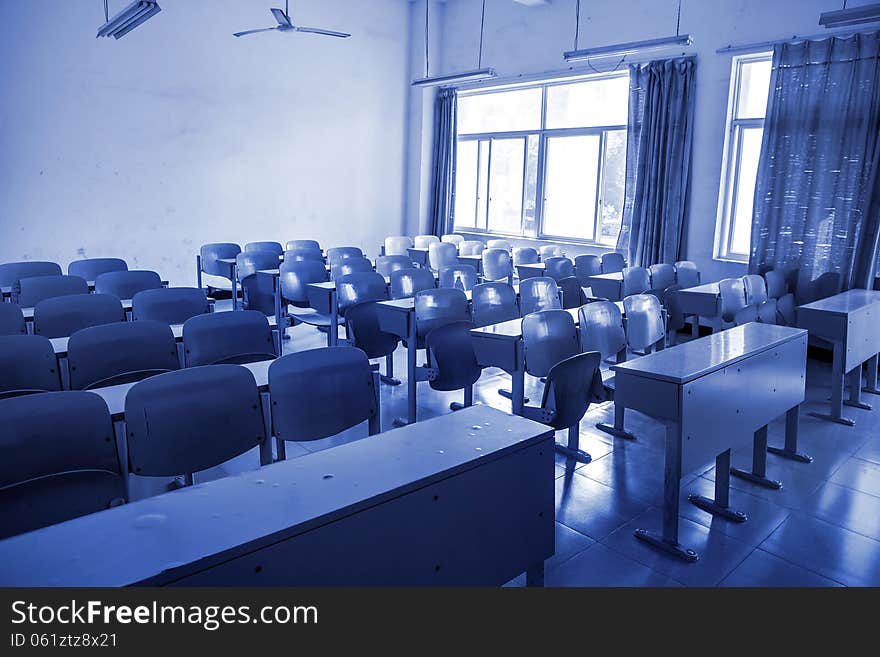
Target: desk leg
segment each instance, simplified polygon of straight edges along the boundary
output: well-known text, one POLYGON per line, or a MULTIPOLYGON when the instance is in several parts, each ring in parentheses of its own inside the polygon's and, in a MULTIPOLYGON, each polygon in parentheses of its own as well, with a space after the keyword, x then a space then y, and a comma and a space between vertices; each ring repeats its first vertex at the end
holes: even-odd
POLYGON ((831 381, 832 385, 831 405, 830 414, 826 414, 815 412, 810 412, 809 415, 821 419, 834 422, 848 426, 855 426, 855 421, 849 418, 842 416, 842 409, 844 386, 845 381, 843 344, 839 341, 833 342, 833 357, 831 381))
POLYGON ((523 344, 521 339, 515 343, 515 353, 514 358, 518 365, 518 369, 508 373, 512 376, 512 383, 511 390, 503 389, 498 389, 498 394, 512 401, 512 413, 520 416, 524 404, 529 403, 530 399, 524 396, 524 367, 523 344))
POLYGON ((603 423, 597 423, 596 428, 612 436, 626 439, 635 440, 635 435, 625 429, 625 407, 615 401, 614 403, 615 421, 613 426, 603 423))
POLYGON ((197 271, 197 287, 202 290, 202 270, 201 259, 200 255, 196 255, 197 271))
POLYGON ((328 346, 334 347, 338 345, 338 305, 335 291, 330 293, 330 304, 331 310, 330 314, 331 320, 328 335, 328 346))
POLYGON ((729 499, 730 457, 730 448, 716 457, 715 498, 711 499, 701 495, 693 494, 689 495, 689 501, 699 508, 713 515, 717 515, 731 521, 740 523, 745 521, 749 518, 745 513, 729 508, 729 499))
POLYGON ((634 533, 636 538, 650 545, 687 562, 696 562, 700 557, 694 550, 682 547, 678 541, 678 522, 681 470, 681 457, 682 439, 681 424, 677 422, 671 422, 666 425, 666 440, 664 478, 664 499, 662 536, 658 536, 643 529, 636 529, 634 533))
POLYGON ((768 446, 767 451, 775 455, 804 463, 811 463, 814 459, 806 454, 797 452, 797 443, 799 427, 799 406, 795 406, 786 413, 786 419, 785 442, 783 448, 768 446))
POLYGON ((692 315, 692 325, 691 334, 693 338, 698 338, 699 334, 700 316, 698 315, 692 315))
POLYGON ((843 402, 844 405, 866 410, 873 410, 871 405, 861 401, 862 383, 862 365, 860 364, 849 373, 849 388, 850 390, 849 399, 843 402))
POLYGON ((544 579, 545 569, 544 562, 541 562, 529 568, 526 572, 526 587, 544 587, 544 579))
POLYGON ((416 332, 415 313, 409 313, 407 324, 407 419, 399 418, 395 419, 393 424, 398 427, 417 422, 417 383, 416 364, 418 345, 416 332))
MULTIPOLYGON (((731 468, 729 473, 735 476, 766 488, 777 490, 782 488, 782 482, 767 478, 766 473, 767 451, 767 443, 768 427, 765 425, 755 432, 753 446, 753 462, 751 472, 736 468, 731 468)), ((716 470, 716 478, 720 475, 716 470)))
POLYGON ((237 265, 233 265, 232 268, 232 309, 237 311, 238 305, 237 278, 237 265))
POLYGON ((880 388, 878 388, 878 361, 879 359, 877 353, 867 361, 867 368, 868 368, 865 385, 861 391, 871 394, 880 395, 880 388))
POLYGON ((265 392, 260 393, 261 405, 261 412, 263 417, 264 433, 264 440, 260 445, 259 449, 260 455, 260 466, 270 465, 273 461, 272 438, 271 434, 272 430, 270 401, 269 394, 265 392))

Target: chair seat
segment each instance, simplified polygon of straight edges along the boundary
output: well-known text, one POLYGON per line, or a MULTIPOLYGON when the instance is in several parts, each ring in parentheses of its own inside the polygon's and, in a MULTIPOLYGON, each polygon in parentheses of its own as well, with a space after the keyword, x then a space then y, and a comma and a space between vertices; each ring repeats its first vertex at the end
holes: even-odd
MULTIPOLYGON (((289 307, 288 314, 293 320, 314 326, 325 327, 329 327, 332 323, 332 315, 320 313, 310 308, 305 308, 289 307)), ((343 319, 339 316, 337 323, 342 325, 343 319)))

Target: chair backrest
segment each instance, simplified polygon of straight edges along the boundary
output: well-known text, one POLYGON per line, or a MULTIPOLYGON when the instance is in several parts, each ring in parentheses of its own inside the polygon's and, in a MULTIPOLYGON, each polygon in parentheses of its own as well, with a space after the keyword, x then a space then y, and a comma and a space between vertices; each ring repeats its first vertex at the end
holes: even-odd
POLYGON ((298 307, 308 307, 308 284, 325 282, 330 278, 323 262, 315 261, 289 261, 285 260, 280 267, 280 282, 281 294, 284 301, 298 307))
POLYGON ((324 256, 321 251, 308 248, 298 248, 290 250, 286 250, 284 254, 284 262, 289 262, 302 261, 306 260, 319 262, 324 265, 324 256))
POLYGON ((580 255, 575 257, 575 273, 579 280, 582 286, 586 287, 590 285, 589 278, 591 276, 597 275, 602 273, 601 261, 599 257, 595 255, 580 255))
POLYGON ((571 314, 563 310, 545 310, 526 315, 522 321, 523 345, 526 371, 533 376, 545 377, 554 365, 580 352, 577 328, 571 314))
POLYGON ((126 395, 125 410, 129 463, 131 472, 144 476, 173 476, 192 473, 214 467, 259 445, 266 439, 258 389, 252 373, 240 365, 213 365, 183 369, 154 376, 135 384, 126 395))
POLYGON ((117 258, 91 258, 72 261, 68 266, 68 274, 81 277, 89 281, 95 281, 98 275, 108 272, 121 271, 128 271, 128 266, 125 260, 117 258))
POLYGON ((755 274, 750 274, 742 277, 744 286, 745 297, 747 305, 756 307, 768 302, 768 295, 765 281, 763 277, 755 274))
POLYGON ((634 267, 627 267, 623 269, 623 295, 624 297, 636 294, 641 294, 646 292, 651 289, 651 282, 649 270, 640 266, 634 267))
POLYGON ((477 240, 466 240, 458 244, 458 249, 459 255, 466 256, 470 256, 481 255, 486 248, 484 242, 477 240))
POLYGON ((550 258, 564 257, 564 253, 562 247, 552 244, 539 246, 538 250, 542 261, 545 261, 550 258))
POLYGON ((600 364, 600 354, 593 351, 573 355, 553 365, 547 374, 541 407, 555 411, 555 415, 549 425, 558 430, 574 426, 580 422, 589 408, 591 383, 596 374, 600 364))
POLYGON ((511 243, 505 239, 489 239, 486 243, 486 248, 499 248, 504 249, 510 251, 512 247, 511 243))
POLYGON ((665 338, 665 329, 661 305, 656 296, 649 294, 637 294, 624 298, 624 309, 626 317, 626 326, 627 342, 630 348, 636 351, 643 351, 648 350, 665 338))
POLYGON ((439 288, 437 289, 424 290, 415 294, 415 309, 416 331, 418 338, 423 338, 435 328, 454 322, 471 320, 468 301, 464 292, 454 288, 439 288))
MULTIPOLYGON (((143 320, 135 322, 122 322, 85 328, 72 335, 68 342, 68 367, 70 374, 70 388, 75 389, 85 389, 134 382, 156 374, 179 369, 179 360, 176 342, 172 331, 168 324, 150 320, 143 320)), ((221 313, 231 315, 240 313, 221 313)))
POLYGON ((277 254, 269 251, 246 251, 236 255, 237 274, 239 282, 247 278, 256 274, 258 270, 278 269, 280 264, 277 254))
POLYGON ((407 236, 387 236, 384 241, 384 252, 385 256, 408 256, 408 249, 414 246, 413 239, 407 236))
POLYGON ((202 271, 205 273, 230 279, 232 275, 232 268, 229 264, 218 262, 222 259, 234 259, 241 252, 241 248, 238 244, 230 243, 210 243, 200 246, 200 258, 202 271))
POLYGON ((26 323, 21 308, 18 304, 10 303, 0 303, 0 335, 14 335, 26 333, 26 323))
POLYGON ((450 243, 454 244, 457 248, 464 240, 464 237, 460 235, 454 234, 448 234, 441 236, 441 242, 450 243))
POLYGON ((626 336, 622 315, 617 305, 609 301, 597 301, 579 307, 579 328, 581 348, 582 352, 599 352, 603 360, 616 355, 625 360, 626 336))
POLYGON ((679 261, 674 264, 676 275, 676 283, 681 286, 681 290, 700 285, 701 280, 701 276, 696 264, 690 261, 679 261))
POLYGON ((746 307, 745 290, 742 278, 727 278, 719 281, 721 317, 724 322, 733 322, 736 314, 746 307))
POLYGON ((794 294, 788 293, 777 300, 776 308, 777 324, 785 326, 795 326, 796 322, 796 306, 794 294))
POLYGON ((284 249, 280 243, 275 241, 257 241, 248 243, 244 246, 244 252, 249 253, 260 253, 271 254, 277 257, 283 255, 284 249))
POLYGON ((0 337, 0 398, 35 392, 57 391, 61 389, 61 385, 56 356, 50 340, 44 336, 28 335, 9 335, 0 337))
POLYGON ((414 247, 417 248, 424 249, 429 248, 431 244, 440 242, 440 238, 434 235, 417 235, 414 239, 414 247))
POLYGON ((436 271, 444 267, 457 265, 458 252, 454 244, 439 242, 429 245, 428 257, 430 267, 436 271))
POLYGON ((379 256, 376 260, 375 271, 383 276, 390 276, 391 272, 399 270, 412 268, 413 264, 408 255, 391 255, 379 256))
POLYGON ((344 317, 348 307, 367 301, 376 301, 388 299, 388 289, 383 276, 373 271, 352 273, 342 276, 336 280, 337 305, 340 314, 344 317))
POLYGON ((132 316, 134 320, 150 319, 163 322, 167 324, 182 324, 188 319, 199 314, 210 312, 210 306, 204 291, 198 288, 178 287, 180 288, 164 288, 140 291, 132 299, 132 316))
POLYGON ((602 254, 601 258, 602 266, 602 273, 611 273, 623 271, 623 270, 626 265, 626 260, 622 254, 615 252, 611 252, 602 254))
MULTIPOLYGON (((540 257, 537 250, 531 247, 516 247, 512 251, 514 265, 534 264, 540 261, 540 257)), ((490 248, 499 248, 497 247, 487 247, 490 248)))
POLYGON ((44 261, 24 261, 20 262, 16 262, 0 264, 0 286, 7 287, 11 287, 15 285, 18 280, 34 276, 53 276, 62 274, 62 269, 57 263, 44 261))
POLYGON ((113 295, 95 294, 78 294, 51 298, 41 301, 34 307, 34 333, 49 338, 70 336, 83 328, 116 322, 125 321, 125 314, 121 301, 113 295))
POLYGON ((478 278, 476 269, 471 265, 466 265, 457 264, 457 265, 442 267, 439 271, 439 276, 438 287, 445 288, 450 288, 454 287, 466 291, 470 291, 477 284, 478 278))
POLYGON ((576 276, 569 276, 558 280, 558 286, 562 293, 563 299, 562 307, 565 309, 577 308, 581 305, 586 302, 586 297, 581 286, 580 282, 576 276))
POLYGON ((333 261, 330 271, 330 276, 332 280, 337 280, 344 276, 355 273, 360 273, 373 272, 373 265, 371 261, 364 257, 351 257, 333 261))
POLYGON ((676 271, 674 265, 666 263, 653 264, 648 268, 650 275, 650 289, 656 292, 663 293, 668 288, 676 283, 676 271))
POLYGON ((399 299, 413 296, 420 291, 435 288, 435 280, 432 272, 423 268, 411 268, 394 271, 390 274, 390 291, 392 299, 399 299))
POLYGON ((431 354, 431 362, 438 370, 438 375, 428 383, 432 389, 443 391, 460 390, 472 385, 480 378, 482 370, 477 361, 470 332, 474 325, 468 321, 458 321, 437 327, 428 333, 425 339, 426 347, 431 354))
POLYGON ((554 309, 561 309, 561 303, 557 283, 551 277, 534 277, 521 281, 520 286, 520 301, 521 311, 524 317, 533 312, 554 309))
POLYGON ((287 241, 285 247, 285 251, 309 250, 321 252, 321 248, 318 241, 309 239, 298 239, 287 241))
POLYGON ((332 266, 340 261, 351 258, 363 258, 364 255, 360 247, 350 246, 344 246, 342 247, 334 247, 327 249, 327 261, 332 266))
POLYGON ((121 300, 132 299, 137 292, 150 289, 158 289, 162 287, 162 282, 158 273, 148 270, 130 270, 126 271, 115 271, 99 274, 95 279, 95 293, 112 295, 121 300))
POLYGON ((187 320, 183 325, 184 359, 186 367, 226 363, 231 364, 240 364, 271 359, 276 356, 274 342, 270 325, 265 315, 259 311, 246 310, 237 312, 221 312, 198 315, 187 320))
POLYGON ((485 280, 491 281, 495 281, 509 278, 513 271, 512 259, 510 254, 507 250, 501 249, 487 249, 482 252, 482 273, 485 280))
POLYGON ((366 301, 349 306, 345 311, 346 335, 353 345, 366 353, 369 358, 380 358, 393 353, 399 343, 399 339, 396 335, 382 331, 380 327, 376 305, 378 301, 366 301))
POLYGON ((13 296, 21 306, 26 307, 36 306, 42 300, 54 297, 76 294, 85 294, 89 293, 87 281, 81 277, 66 275, 55 275, 51 276, 35 276, 21 279, 17 282, 13 296))
POLYGON ((784 296, 788 293, 788 288, 784 274, 776 270, 770 270, 764 273, 764 277, 768 298, 778 299, 784 296))
POLYGON ((490 282, 476 285, 472 292, 472 313, 474 325, 480 327, 511 320, 520 317, 517 295, 513 287, 505 283, 497 282, 490 282))
POLYGON ((681 330, 685 325, 685 316, 678 292, 683 288, 680 284, 675 284, 666 288, 663 303, 667 311, 667 331, 671 332, 681 330))
POLYGON ((289 354, 273 362, 269 369, 269 389, 272 401, 271 409, 273 432, 277 438, 289 441, 306 441, 322 439, 339 433, 375 416, 378 412, 374 380, 367 355, 356 347, 341 346, 316 349, 289 354))
POLYGON ((5 538, 102 510, 125 502, 126 492, 125 482, 117 454, 113 427, 106 403, 98 396, 91 393, 66 391, 38 394, 0 401, 0 415, 3 419, 3 430, 0 434, 0 509, 0 538, 5 538))
POLYGON ((543 259, 545 266, 545 275, 552 278, 558 282, 565 278, 574 276, 574 264, 570 259, 560 256, 549 256, 543 259))

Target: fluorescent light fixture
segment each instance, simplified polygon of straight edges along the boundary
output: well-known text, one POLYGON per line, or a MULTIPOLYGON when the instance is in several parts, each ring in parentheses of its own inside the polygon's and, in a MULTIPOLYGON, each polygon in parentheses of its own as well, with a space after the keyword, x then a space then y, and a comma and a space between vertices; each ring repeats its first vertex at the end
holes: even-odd
POLYGON ((442 76, 428 77, 411 82, 413 87, 424 87, 448 85, 450 84, 475 81, 494 78, 496 77, 496 71, 492 68, 484 68, 476 70, 442 76))
POLYGON ((819 24, 826 28, 830 28, 860 24, 880 21, 880 3, 871 4, 821 13, 819 24))
POLYGON ((675 46, 689 46, 694 44, 690 34, 684 34, 654 39, 569 51, 564 53, 564 58, 567 62, 582 61, 595 58, 602 58, 616 56, 624 56, 675 46))
POLYGON ((155 0, 136 0, 104 24, 98 31, 96 37, 112 37, 118 39, 137 27, 153 16, 162 11, 155 0))

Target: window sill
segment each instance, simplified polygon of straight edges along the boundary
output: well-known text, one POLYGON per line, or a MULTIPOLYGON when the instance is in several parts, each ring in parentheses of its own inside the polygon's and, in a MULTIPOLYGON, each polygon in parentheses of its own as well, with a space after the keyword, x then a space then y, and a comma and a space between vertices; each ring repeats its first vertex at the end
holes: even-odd
POLYGON ((734 264, 748 265, 749 261, 748 257, 742 258, 733 257, 729 256, 721 257, 723 256, 717 256, 713 257, 714 261, 727 263, 734 264))
POLYGON ((568 245, 573 247, 595 249, 604 252, 616 251, 615 245, 605 244, 593 241, 579 240, 572 238, 542 237, 535 237, 519 235, 460 228, 456 228, 452 231, 455 233, 477 237, 485 239, 504 239, 527 243, 544 244, 554 244, 562 246, 568 245))

